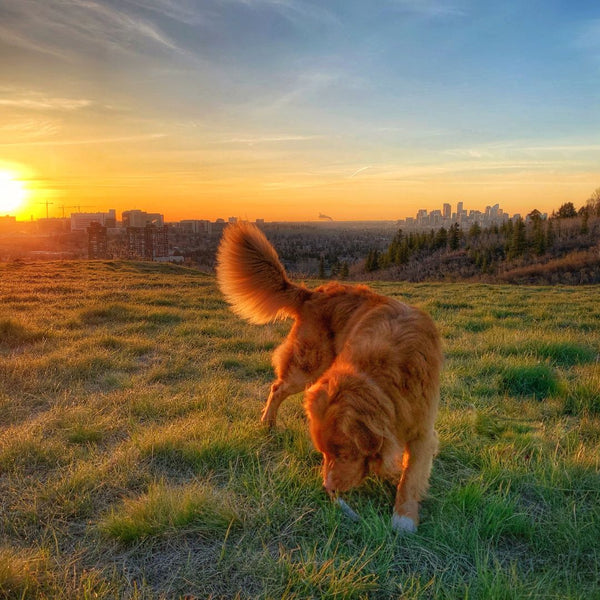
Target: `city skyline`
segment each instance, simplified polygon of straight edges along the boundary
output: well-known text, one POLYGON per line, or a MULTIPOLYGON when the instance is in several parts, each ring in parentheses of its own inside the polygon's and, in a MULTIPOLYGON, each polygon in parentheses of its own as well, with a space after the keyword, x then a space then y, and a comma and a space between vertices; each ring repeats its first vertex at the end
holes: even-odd
POLYGON ((305 221, 326 213, 337 221, 406 218, 422 207, 431 210, 445 200, 485 206, 500 203, 512 214, 530 206, 546 212, 568 201, 581 205, 600 184, 600 114, 596 107, 600 88, 600 11, 594 3, 578 1, 480 3, 473 0, 382 0, 376 3, 348 0, 323 3, 311 0, 207 0, 199 4, 185 0, 85 0, 54 2, 5 0, 0 27, 0 214, 15 213, 21 218, 59 216, 60 207, 142 206, 154 212, 168 199, 167 220, 235 214, 250 219, 305 221))
MULTIPOLYGON (((120 222, 123 227, 133 226, 142 228, 146 223, 161 226, 168 224, 197 223, 209 223, 222 224, 233 223, 244 219, 238 216, 218 217, 214 219, 185 217, 177 220, 170 220, 164 217, 164 212, 150 213, 141 209, 126 209, 121 212, 121 221, 117 217, 118 213, 113 207, 105 210, 72 212, 68 216, 56 217, 42 217, 35 220, 41 222, 65 221, 70 223, 70 230, 86 230, 89 225, 94 222, 111 227, 117 227, 120 222)), ((355 222, 384 222, 410 226, 429 226, 433 225, 442 226, 455 223, 464 223, 476 220, 481 224, 489 223, 518 218, 522 216, 521 212, 511 214, 505 211, 498 203, 493 206, 486 206, 484 211, 466 206, 464 202, 460 201, 456 204, 456 211, 452 211, 452 204, 444 203, 441 208, 431 210, 419 209, 414 217, 379 220, 367 219, 355 222)), ((260 217, 252 220, 257 223, 314 223, 318 222, 343 224, 350 221, 337 221, 329 216, 319 215, 319 218, 308 221, 297 221, 271 220, 260 217)), ((16 217, 7 215, 0 215, 0 220, 10 219, 17 223, 16 217)), ((547 213, 541 213, 543 218, 547 218, 547 213)))

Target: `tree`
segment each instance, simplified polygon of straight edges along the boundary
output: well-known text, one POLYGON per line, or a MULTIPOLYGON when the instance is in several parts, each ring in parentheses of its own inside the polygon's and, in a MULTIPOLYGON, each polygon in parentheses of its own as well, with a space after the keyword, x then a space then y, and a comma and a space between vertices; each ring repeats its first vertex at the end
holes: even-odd
POLYGON ((542 218, 542 213, 537 209, 533 209, 527 216, 533 223, 540 221, 542 218))
POLYGON ((533 226, 533 249, 535 253, 539 256, 543 255, 546 251, 547 245, 546 231, 545 233, 543 223, 540 219, 534 221, 533 226))
POLYGON ((556 214, 557 218, 572 218, 577 216, 577 212, 572 202, 567 202, 560 206, 556 214))
POLYGON ((591 213, 596 216, 600 217, 600 187, 595 190, 587 201, 587 205, 591 213))
POLYGON ((449 246, 451 250, 455 250, 459 249, 461 233, 459 224, 456 223, 450 227, 449 246))
POLYGON ((555 239, 555 235, 553 226, 553 222, 552 220, 548 220, 546 232, 546 247, 551 250, 554 244, 555 239))
POLYGON ((527 243, 526 236, 526 229, 525 224, 522 218, 520 218, 514 223, 512 237, 509 242, 508 255, 509 260, 522 256, 525 252, 527 243))
POLYGON ((319 279, 325 279, 325 267, 324 258, 325 257, 321 256, 319 262, 319 270, 318 275, 319 279))
POLYGON ((480 226, 476 221, 470 228, 468 233, 468 237, 471 239, 477 239, 481 234, 482 230, 480 226))
POLYGON ((582 213, 582 218, 580 231, 582 235, 586 235, 589 231, 589 224, 588 226, 589 218, 589 213, 590 211, 586 209, 582 213))
POLYGON ((375 249, 375 250, 371 249, 368 253, 365 266, 365 272, 373 272, 379 268, 379 251, 375 249))
POLYGON ((435 236, 434 243, 434 248, 436 249, 445 248, 447 244, 448 238, 448 234, 446 229, 443 227, 438 230, 435 236))

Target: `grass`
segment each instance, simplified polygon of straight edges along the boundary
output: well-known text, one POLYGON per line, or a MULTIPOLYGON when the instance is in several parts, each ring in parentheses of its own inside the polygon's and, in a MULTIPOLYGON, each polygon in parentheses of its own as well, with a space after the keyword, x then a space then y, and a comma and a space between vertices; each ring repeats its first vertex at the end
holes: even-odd
POLYGON ((270 354, 290 328, 286 321, 256 328, 239 320, 226 308, 212 278, 187 268, 109 261, 0 265, 0 597, 48 599, 301 598, 503 599, 538 598, 595 599, 600 575, 600 343, 598 289, 593 287, 522 287, 452 284, 373 284, 379 291, 423 307, 433 315, 443 335, 446 355, 438 428, 441 443, 417 535, 397 536, 389 528, 394 492, 390 484, 372 478, 346 498, 363 519, 353 524, 321 492, 320 457, 312 448, 299 396, 284 403, 278 428, 269 434, 258 422, 271 379, 270 354))

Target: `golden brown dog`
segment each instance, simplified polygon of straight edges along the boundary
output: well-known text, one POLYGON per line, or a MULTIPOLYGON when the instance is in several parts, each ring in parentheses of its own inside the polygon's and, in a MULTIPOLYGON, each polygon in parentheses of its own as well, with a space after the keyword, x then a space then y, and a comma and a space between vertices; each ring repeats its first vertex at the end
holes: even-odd
POLYGON ((295 322, 286 340, 274 353, 273 362, 277 378, 273 384, 261 420, 273 427, 280 403, 290 395, 307 389, 305 405, 314 444, 324 457, 323 481, 329 494, 345 491, 359 484, 371 472, 399 481, 392 524, 398 531, 416 531, 419 503, 427 490, 432 461, 437 449, 437 436, 434 429, 439 393, 439 377, 442 360, 440 339, 432 319, 421 310, 377 294, 365 287, 333 283, 311 290, 290 281, 274 249, 259 229, 247 222, 226 227, 218 252, 217 278, 222 292, 236 313, 254 323, 266 323, 277 318, 292 317, 295 322))

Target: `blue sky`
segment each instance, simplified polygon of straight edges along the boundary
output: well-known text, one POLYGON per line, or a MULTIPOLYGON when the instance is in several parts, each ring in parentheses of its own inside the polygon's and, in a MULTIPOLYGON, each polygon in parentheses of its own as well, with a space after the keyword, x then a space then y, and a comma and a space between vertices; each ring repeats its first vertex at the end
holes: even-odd
POLYGON ((32 190, 31 198, 102 206, 159 208, 168 194, 167 218, 232 216, 309 219, 322 211, 340 218, 399 218, 450 200, 481 209, 498 201, 513 213, 537 207, 547 211, 567 200, 581 205, 600 183, 600 3, 589 1, 352 0, 324 2, 293 0, 123 0, 116 2, 93 0, 5 0, 0 6, 0 167, 20 174, 32 190))

